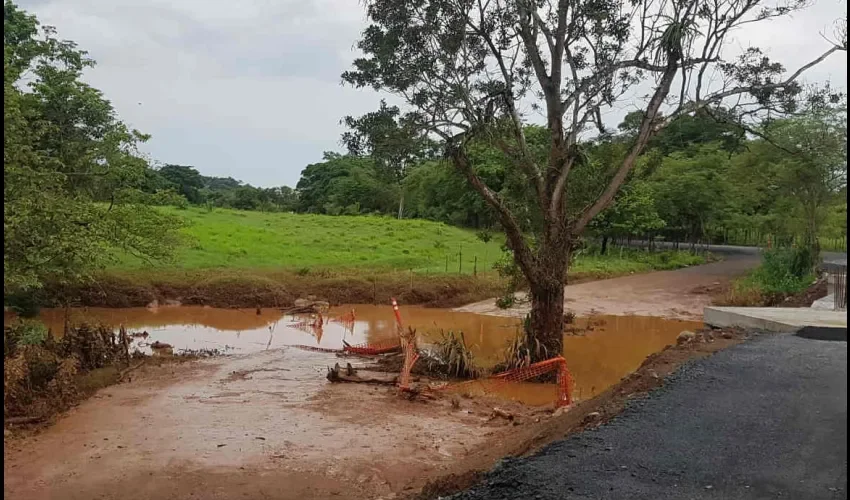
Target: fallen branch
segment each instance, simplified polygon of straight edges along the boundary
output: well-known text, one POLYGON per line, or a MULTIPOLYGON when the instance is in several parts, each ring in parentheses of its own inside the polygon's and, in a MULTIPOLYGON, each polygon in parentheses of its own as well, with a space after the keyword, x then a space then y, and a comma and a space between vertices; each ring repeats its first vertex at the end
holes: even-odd
POLYGON ((385 385, 395 385, 397 382, 397 376, 387 377, 371 376, 365 377, 359 376, 349 363, 344 371, 337 362, 333 368, 328 368, 327 379, 332 382, 367 383, 385 385))

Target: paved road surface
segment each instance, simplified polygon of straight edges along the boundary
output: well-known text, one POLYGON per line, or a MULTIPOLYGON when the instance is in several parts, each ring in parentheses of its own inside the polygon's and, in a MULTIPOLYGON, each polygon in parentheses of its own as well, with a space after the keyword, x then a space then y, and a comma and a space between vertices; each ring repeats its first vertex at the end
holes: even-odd
POLYGON ((456 496, 456 500, 516 498, 541 499, 695 500, 782 499, 828 500, 847 499, 847 343, 805 339, 788 334, 765 335, 684 367, 664 387, 649 397, 632 403, 626 412, 608 424, 552 444, 530 458, 508 460, 491 472, 480 485, 456 496))

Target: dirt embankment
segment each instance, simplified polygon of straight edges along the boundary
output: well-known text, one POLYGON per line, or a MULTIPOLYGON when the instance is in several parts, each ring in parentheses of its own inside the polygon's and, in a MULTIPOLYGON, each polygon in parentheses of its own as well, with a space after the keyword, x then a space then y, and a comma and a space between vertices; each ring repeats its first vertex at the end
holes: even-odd
MULTIPOLYGON (((45 307, 61 307, 65 305, 96 307, 143 307, 155 302, 230 308, 279 307, 291 306, 295 299, 312 295, 334 304, 386 304, 393 296, 403 304, 433 307, 457 307, 498 296, 503 292, 505 284, 493 271, 475 275, 442 273, 412 273, 408 271, 344 270, 316 270, 312 271, 207 269, 203 270, 179 270, 100 274, 87 283, 72 285, 48 284, 31 297, 8 298, 7 302, 20 301, 45 307)), ((611 273, 575 273, 570 275, 571 285, 619 276, 611 273)))
POLYGON ((226 308, 283 307, 291 305, 296 298, 314 295, 333 304, 356 303, 386 303, 394 296, 403 303, 442 307, 452 307, 497 295, 503 289, 500 279, 493 273, 475 275, 425 274, 390 271, 315 271, 307 273, 281 270, 207 270, 185 271, 172 270, 143 273, 114 273, 99 275, 87 283, 69 286, 49 284, 35 296, 27 299, 44 307, 59 307, 66 303, 78 306, 101 307, 143 307, 155 301, 160 303, 177 302, 186 305, 201 305, 226 308))

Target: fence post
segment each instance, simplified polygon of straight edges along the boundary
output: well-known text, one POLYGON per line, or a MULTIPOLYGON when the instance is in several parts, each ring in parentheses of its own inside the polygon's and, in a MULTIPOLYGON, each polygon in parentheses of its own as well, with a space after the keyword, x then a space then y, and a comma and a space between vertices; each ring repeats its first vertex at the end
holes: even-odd
POLYGON ((458 274, 462 274, 462 245, 460 245, 459 248, 459 267, 458 274))
POLYGON ((473 275, 476 276, 477 276, 477 255, 475 255, 474 258, 474 262, 473 275))
POLYGON ((445 268, 445 272, 447 273, 448 271, 449 257, 447 253, 446 255, 445 268))

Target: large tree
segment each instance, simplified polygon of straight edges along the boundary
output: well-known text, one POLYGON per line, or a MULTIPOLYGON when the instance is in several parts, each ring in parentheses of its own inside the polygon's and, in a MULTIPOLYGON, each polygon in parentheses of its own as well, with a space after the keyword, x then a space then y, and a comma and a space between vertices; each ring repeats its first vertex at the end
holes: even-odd
POLYGON ((148 137, 129 128, 117 118, 112 107, 99 91, 80 80, 83 70, 94 64, 73 42, 57 39, 53 27, 40 27, 37 20, 7 0, 4 5, 4 297, 39 287, 47 280, 77 280, 123 253, 147 259, 167 256, 175 242, 179 220, 136 202, 148 178, 149 168, 136 146, 148 137))
POLYGON ((378 110, 359 117, 346 116, 342 121, 349 129, 342 136, 342 141, 352 156, 369 156, 375 163, 376 170, 383 180, 391 182, 399 186, 398 219, 404 218, 404 181, 411 166, 428 158, 433 155, 434 143, 416 122, 405 118, 397 106, 389 106, 382 100, 378 110))
POLYGON ((562 343, 565 280, 571 250, 584 229, 613 199, 649 140, 678 116, 722 105, 740 118, 751 116, 758 107, 788 112, 800 87, 796 80, 805 71, 837 51, 846 50, 846 38, 826 48, 814 60, 786 76, 782 65, 769 60, 758 48, 749 48, 732 61, 724 58, 731 53, 730 38, 735 29, 787 15, 804 6, 803 0, 771 7, 757 0, 658 0, 621 2, 609 0, 366 0, 369 23, 357 45, 363 54, 342 77, 348 84, 389 92, 405 100, 411 109, 407 117, 444 142, 446 155, 497 213, 516 263, 528 280, 532 302, 530 330, 552 352, 560 351, 562 343), (626 155, 615 168, 598 172, 599 186, 578 191, 570 188, 574 174, 588 168, 579 140, 593 127, 604 129, 602 115, 627 103, 641 110, 640 125, 626 155), (525 179, 543 224, 527 238, 509 205, 480 178, 466 148, 478 138, 494 143, 525 179), (539 160, 526 141, 525 126, 533 117, 526 109, 539 112, 549 133, 544 162, 539 160))

